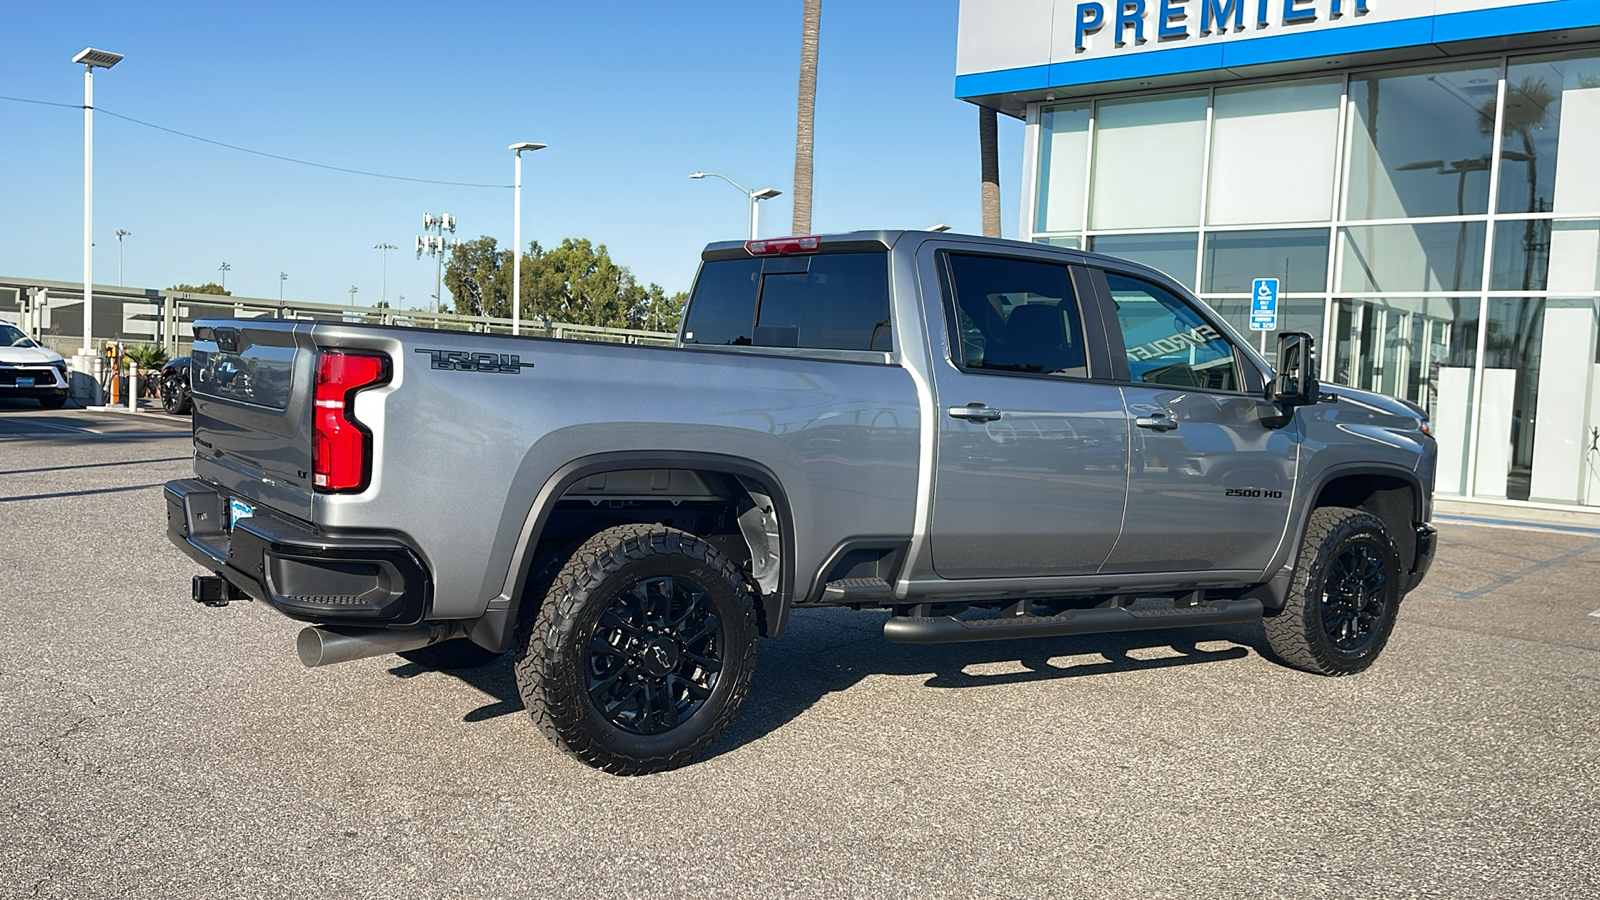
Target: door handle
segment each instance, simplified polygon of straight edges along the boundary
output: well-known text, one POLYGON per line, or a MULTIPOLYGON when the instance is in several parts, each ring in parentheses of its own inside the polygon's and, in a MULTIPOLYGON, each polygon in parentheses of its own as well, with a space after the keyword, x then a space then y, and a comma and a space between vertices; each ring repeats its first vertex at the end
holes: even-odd
POLYGON ((1156 412, 1149 415, 1136 417, 1135 424, 1139 427, 1145 428, 1160 432, 1168 431, 1177 429, 1179 425, 1178 421, 1166 412, 1156 412))
POLYGON ((951 417, 973 421, 985 422, 999 420, 1002 415, 1000 410, 991 408, 984 404, 978 403, 971 403, 964 406, 953 406, 947 408, 947 412, 951 417))

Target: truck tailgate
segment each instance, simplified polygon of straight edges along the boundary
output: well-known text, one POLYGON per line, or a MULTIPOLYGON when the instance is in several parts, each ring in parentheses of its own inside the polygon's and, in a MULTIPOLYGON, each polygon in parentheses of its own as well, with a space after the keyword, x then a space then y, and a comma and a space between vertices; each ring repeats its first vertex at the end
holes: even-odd
POLYGON ((194 404, 195 473, 221 487, 228 493, 302 519, 312 515, 313 412, 316 348, 311 337, 311 323, 266 319, 204 319, 197 322, 191 358, 191 388, 194 404))

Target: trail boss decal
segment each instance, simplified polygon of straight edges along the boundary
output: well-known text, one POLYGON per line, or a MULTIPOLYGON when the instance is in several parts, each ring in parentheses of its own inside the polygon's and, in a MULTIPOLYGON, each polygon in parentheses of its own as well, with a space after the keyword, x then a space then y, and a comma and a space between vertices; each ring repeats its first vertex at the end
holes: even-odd
POLYGON ((415 352, 430 354, 431 369, 517 375, 521 369, 535 367, 533 362, 521 362, 518 354, 502 354, 478 352, 433 350, 418 348, 415 352))

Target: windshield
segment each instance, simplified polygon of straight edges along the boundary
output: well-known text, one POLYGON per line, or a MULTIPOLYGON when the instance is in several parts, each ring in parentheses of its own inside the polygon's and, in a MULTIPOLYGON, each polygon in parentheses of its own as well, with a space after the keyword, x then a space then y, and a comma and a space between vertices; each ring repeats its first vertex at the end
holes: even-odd
POLYGON ((0 323, 0 346, 9 347, 32 347, 36 345, 24 332, 14 326, 6 323, 0 323))

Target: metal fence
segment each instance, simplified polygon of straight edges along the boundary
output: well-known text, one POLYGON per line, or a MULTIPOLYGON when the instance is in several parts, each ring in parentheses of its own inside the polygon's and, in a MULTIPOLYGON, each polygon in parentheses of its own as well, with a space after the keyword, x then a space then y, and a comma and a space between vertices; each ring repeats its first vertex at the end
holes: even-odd
MULTIPOLYGON (((162 346, 170 356, 186 355, 193 341, 192 324, 196 319, 218 317, 276 317, 294 320, 386 325, 510 335, 513 322, 507 318, 229 296, 115 286, 94 286, 93 340, 162 346)), ((0 318, 14 322, 41 344, 69 358, 83 345, 83 293, 81 284, 0 277, 0 318)), ((521 322, 522 335, 563 339, 663 346, 674 344, 675 334, 534 320, 521 322)))

